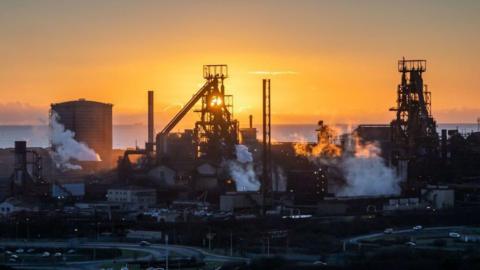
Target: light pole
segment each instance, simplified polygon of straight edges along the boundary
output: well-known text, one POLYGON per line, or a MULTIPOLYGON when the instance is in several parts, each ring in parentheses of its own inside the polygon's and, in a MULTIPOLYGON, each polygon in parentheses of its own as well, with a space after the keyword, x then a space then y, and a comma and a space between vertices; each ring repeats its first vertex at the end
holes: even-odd
POLYGON ((230 256, 233 256, 233 233, 234 232, 230 231, 230 256))
POLYGON ((169 238, 167 233, 165 236, 166 252, 166 258, 165 267, 166 265, 165 269, 168 270, 169 268, 169 263, 168 265, 169 259, 169 255, 168 244, 169 238))

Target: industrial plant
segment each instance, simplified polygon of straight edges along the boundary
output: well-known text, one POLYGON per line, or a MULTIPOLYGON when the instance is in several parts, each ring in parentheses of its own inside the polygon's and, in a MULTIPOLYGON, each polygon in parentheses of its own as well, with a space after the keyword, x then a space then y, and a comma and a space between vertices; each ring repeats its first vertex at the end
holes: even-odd
MULTIPOLYGON (((112 104, 81 99, 51 104, 49 115, 49 148, 31 147, 24 141, 12 141, 12 148, 0 150, 0 211, 2 228, 0 238, 26 239, 23 245, 5 244, 5 251, 14 246, 24 252, 41 247, 28 244, 45 239, 77 239, 51 248, 41 260, 58 261, 71 255, 68 250, 91 249, 95 246, 86 239, 108 242, 122 241, 116 248, 125 249, 141 246, 150 257, 139 253, 136 259, 124 262, 145 269, 150 266, 169 268, 169 260, 152 247, 171 244, 198 247, 187 252, 177 247, 176 269, 207 269, 202 257, 235 262, 241 267, 253 258, 279 256, 287 254, 308 254, 296 257, 296 264, 305 257, 315 262, 315 267, 344 266, 364 244, 373 250, 383 242, 365 238, 344 238, 357 234, 380 230, 380 235, 390 235, 397 226, 468 225, 477 223, 480 204, 480 132, 464 133, 457 129, 439 131, 432 109, 432 93, 422 78, 427 69, 427 60, 408 60, 404 58, 398 61, 399 83, 395 91, 398 99, 392 101, 392 121, 388 123, 364 123, 341 130, 319 118, 315 141, 272 141, 272 116, 275 112, 270 99, 275 99, 275 80, 269 77, 258 82, 258 99, 262 101, 262 118, 257 120, 250 115, 248 123, 240 123, 235 117, 234 96, 229 93, 229 70, 227 65, 203 65, 204 83, 168 122, 162 123, 163 129, 155 133, 155 91, 145 89, 148 128, 146 144, 127 149, 112 149, 112 104), (194 125, 182 132, 173 132, 189 111, 196 114, 194 125), (317 230, 327 231, 331 238, 308 238, 317 230)), ((5 258, 12 267, 20 265, 20 257, 25 265, 34 264, 32 255, 5 258)), ((409 245, 421 245, 404 236, 409 245)), ((100 258, 110 258, 103 252, 100 258)), ((222 269, 250 269, 246 268, 217 268, 222 269)))

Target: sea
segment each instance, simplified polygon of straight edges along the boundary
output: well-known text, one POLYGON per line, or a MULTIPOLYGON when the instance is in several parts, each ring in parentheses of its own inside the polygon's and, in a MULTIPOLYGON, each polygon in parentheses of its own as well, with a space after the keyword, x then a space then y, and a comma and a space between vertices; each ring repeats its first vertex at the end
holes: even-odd
MULTIPOLYGON (((48 126, 37 125, 33 126, 25 125, 0 125, 0 148, 13 148, 15 140, 26 140, 29 147, 47 147, 50 145, 49 140, 49 130, 48 126)), ((283 124, 279 125, 272 125, 272 142, 290 142, 297 141, 312 142, 316 141, 316 132, 315 134, 316 125, 300 124, 283 124)), ((138 125, 113 125, 113 148, 118 149, 123 149, 135 147, 143 147, 147 137, 147 126, 138 125)), ((438 124, 437 127, 439 134, 441 129, 454 129, 464 133, 479 132, 479 126, 477 123, 467 124, 460 124, 450 123, 448 124, 438 124)), ((341 134, 353 130, 355 126, 344 124, 333 125, 341 134)), ((258 138, 261 139, 261 126, 256 126, 258 133, 258 138)))

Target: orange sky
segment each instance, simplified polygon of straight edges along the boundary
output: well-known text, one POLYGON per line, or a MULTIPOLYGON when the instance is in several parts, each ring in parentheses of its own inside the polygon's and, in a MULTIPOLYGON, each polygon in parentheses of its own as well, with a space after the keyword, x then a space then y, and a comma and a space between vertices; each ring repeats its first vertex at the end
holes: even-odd
MULTIPOLYGON (((103 1, 0 1, 0 124, 44 124, 50 103, 81 98, 113 103, 115 124, 145 123, 146 89, 155 89, 157 127, 161 127, 197 90, 202 82, 202 64, 229 64, 230 78, 226 81, 227 91, 234 95, 235 113, 241 122, 246 124, 248 114, 254 114, 259 121, 262 76, 258 71, 272 71, 272 111, 274 123, 314 123, 320 118, 330 122, 355 123, 362 122, 377 123, 388 122, 394 115, 387 109, 394 105, 396 86, 399 80, 395 62, 402 57, 427 59, 427 72, 424 77, 433 96, 433 113, 438 122, 475 122, 480 113, 479 69, 480 61, 480 1, 353 1, 103 1)), ((181 126, 191 126, 191 115, 181 126)))

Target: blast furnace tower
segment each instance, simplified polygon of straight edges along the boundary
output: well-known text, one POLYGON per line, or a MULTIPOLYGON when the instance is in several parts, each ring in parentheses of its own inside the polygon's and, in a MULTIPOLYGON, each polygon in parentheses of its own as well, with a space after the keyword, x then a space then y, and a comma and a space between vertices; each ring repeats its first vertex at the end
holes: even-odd
POLYGON ((396 117, 391 123, 391 131, 393 147, 392 156, 392 163, 400 170, 407 170, 408 174, 406 176, 410 183, 415 180, 421 180, 428 181, 431 177, 432 163, 438 156, 438 135, 436 129, 436 123, 431 114, 431 94, 427 86, 423 81, 422 75, 426 70, 426 60, 407 60, 403 59, 398 61, 398 70, 401 74, 401 81, 397 89, 397 105, 390 110, 396 112, 396 117))
POLYGON ((233 96, 225 94, 224 80, 228 78, 228 70, 227 65, 205 65, 203 68, 203 76, 205 83, 190 100, 164 128, 157 136, 157 160, 162 161, 168 154, 168 134, 197 102, 200 101, 200 107, 194 111, 200 114, 200 120, 195 123, 194 134, 194 141, 196 152, 196 158, 219 162, 224 158, 234 158, 234 147, 238 142, 238 121, 233 118, 233 96))

